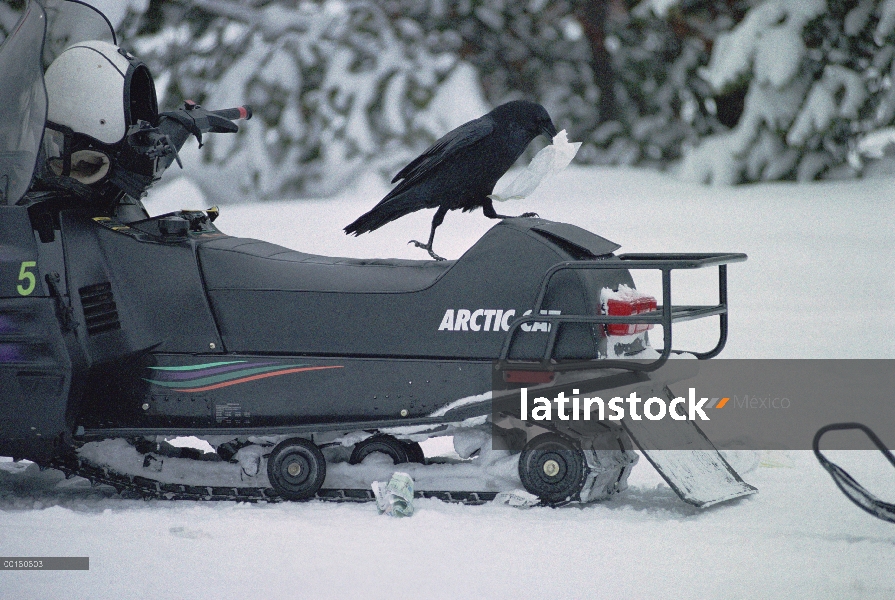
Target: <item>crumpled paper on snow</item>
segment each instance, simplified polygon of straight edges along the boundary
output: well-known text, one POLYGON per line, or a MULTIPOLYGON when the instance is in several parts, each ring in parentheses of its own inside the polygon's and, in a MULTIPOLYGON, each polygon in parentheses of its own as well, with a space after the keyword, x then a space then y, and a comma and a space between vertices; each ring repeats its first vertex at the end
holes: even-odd
POLYGON ((407 473, 395 472, 388 483, 373 481, 372 488, 379 513, 397 517, 412 516, 414 512, 414 481, 407 473))
POLYGON ((493 503, 498 504, 506 504, 513 507, 520 508, 528 508, 536 506, 540 503, 539 497, 519 488, 518 490, 507 491, 498 493, 494 498, 493 503))
POLYGON ((552 143, 538 152, 526 168, 508 185, 500 191, 490 195, 489 198, 496 201, 505 201, 513 199, 523 199, 532 194, 539 185, 550 176, 564 169, 571 162, 581 145, 581 142, 569 143, 566 130, 562 130, 553 138, 552 143))

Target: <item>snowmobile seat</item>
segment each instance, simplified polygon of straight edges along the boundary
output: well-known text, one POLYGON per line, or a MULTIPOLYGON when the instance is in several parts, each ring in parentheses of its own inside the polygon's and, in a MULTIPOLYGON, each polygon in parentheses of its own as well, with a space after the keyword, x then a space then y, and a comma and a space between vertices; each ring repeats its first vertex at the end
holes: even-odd
POLYGON ((310 292, 387 293, 420 291, 431 286, 454 265, 456 261, 425 261, 394 259, 359 259, 330 257, 303 253, 270 243, 248 238, 226 237, 203 243, 198 247, 198 255, 208 290, 254 290, 310 292))
MULTIPOLYGON (((532 219, 507 219, 495 225, 455 261, 335 258, 308 254, 248 238, 218 237, 197 243, 197 255, 207 294, 225 348, 231 352, 382 356, 406 355, 410 342, 415 355, 487 359, 499 355, 510 318, 531 309, 545 274, 553 265, 579 256, 591 258, 611 252, 617 245, 573 226, 532 219), (483 316, 486 310, 504 315, 487 326, 484 321, 454 330, 451 319, 462 311, 483 316)), ((594 274, 569 271, 553 277, 545 303, 562 314, 584 314, 600 300, 592 294, 594 274)), ((557 352, 563 356, 595 356, 592 328, 583 325, 571 341, 569 325, 557 342, 557 352), (563 350, 570 343, 574 350, 563 350)), ((542 353, 547 336, 531 336, 532 353, 542 353)), ((603 285, 615 285, 615 279, 609 282, 601 271, 603 285)))

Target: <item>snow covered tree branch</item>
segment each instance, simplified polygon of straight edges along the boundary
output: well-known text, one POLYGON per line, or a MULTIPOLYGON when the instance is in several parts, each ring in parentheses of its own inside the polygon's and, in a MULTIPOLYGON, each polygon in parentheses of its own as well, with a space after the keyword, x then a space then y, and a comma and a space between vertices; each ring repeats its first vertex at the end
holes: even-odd
MULTIPOLYGON (((120 40, 151 64, 164 107, 171 108, 187 97, 213 108, 252 103, 256 117, 243 125, 239 134, 209 139, 190 169, 205 185, 234 198, 332 195, 370 168, 387 176, 448 130, 508 100, 523 97, 540 101, 572 140, 584 142, 575 161, 593 164, 637 164, 665 169, 677 163, 684 179, 721 184, 778 179, 854 176, 870 171, 895 137, 895 46, 895 0, 376 0, 129 0, 122 2, 103 1, 119 30, 120 40)), ((14 25, 23 2, 0 3, 0 37, 14 25)))
POLYGON ((279 197, 290 194, 331 195, 361 172, 371 168, 389 171, 450 127, 477 116, 487 107, 475 93, 474 77, 453 54, 430 52, 420 40, 423 32, 412 24, 390 20, 376 2, 344 2, 258 3, 257 7, 228 1, 185 0, 175 5, 163 2, 164 23, 180 22, 136 38, 137 51, 162 73, 166 102, 170 105, 182 98, 192 98, 211 107, 252 103, 256 115, 237 135, 210 140, 203 150, 200 175, 207 185, 263 197, 279 197), (449 112, 438 98, 440 93, 459 94, 449 112), (435 105, 442 114, 434 116, 426 109, 435 105))
POLYGON ((863 136, 891 124, 895 113, 895 96, 892 91, 893 57, 891 38, 895 25, 895 0, 862 0, 859 4, 819 0, 767 0, 753 8, 742 22, 718 39, 707 67, 699 72, 718 94, 746 85, 745 108, 733 129, 706 138, 688 152, 679 170, 685 179, 720 184, 791 178, 808 181, 820 176, 853 176, 860 173, 865 163, 857 149, 863 136))

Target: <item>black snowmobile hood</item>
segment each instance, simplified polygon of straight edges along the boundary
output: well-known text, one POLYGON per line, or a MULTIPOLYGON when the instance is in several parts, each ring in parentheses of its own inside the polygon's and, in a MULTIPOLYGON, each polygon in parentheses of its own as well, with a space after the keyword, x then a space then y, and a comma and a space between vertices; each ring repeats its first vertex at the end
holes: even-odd
POLYGON ((0 84, 0 150, 0 205, 12 205, 19 201, 29 187, 36 165, 41 145, 47 113, 47 97, 43 77, 42 52, 46 29, 46 14, 42 6, 30 1, 12 32, 0 46, 0 73, 2 77, 0 84))

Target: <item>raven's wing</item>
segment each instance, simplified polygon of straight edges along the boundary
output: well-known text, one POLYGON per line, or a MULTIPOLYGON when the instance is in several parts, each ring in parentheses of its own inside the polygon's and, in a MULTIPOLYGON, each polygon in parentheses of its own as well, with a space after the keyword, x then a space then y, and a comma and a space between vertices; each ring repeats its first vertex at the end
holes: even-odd
POLYGON ((376 206, 345 228, 346 233, 358 235, 378 228, 400 217, 423 208, 432 208, 439 205, 437 195, 433 198, 431 194, 414 192, 413 188, 427 177, 439 165, 490 134, 494 128, 493 121, 487 115, 465 124, 447 133, 422 154, 402 169, 393 179, 392 183, 401 180, 376 206))
POLYGON ((464 148, 482 139, 491 133, 494 128, 493 121, 485 116, 466 123, 444 135, 429 148, 405 167, 393 178, 392 183, 404 179, 398 187, 405 188, 417 181, 431 171, 448 157, 452 156, 464 148))

